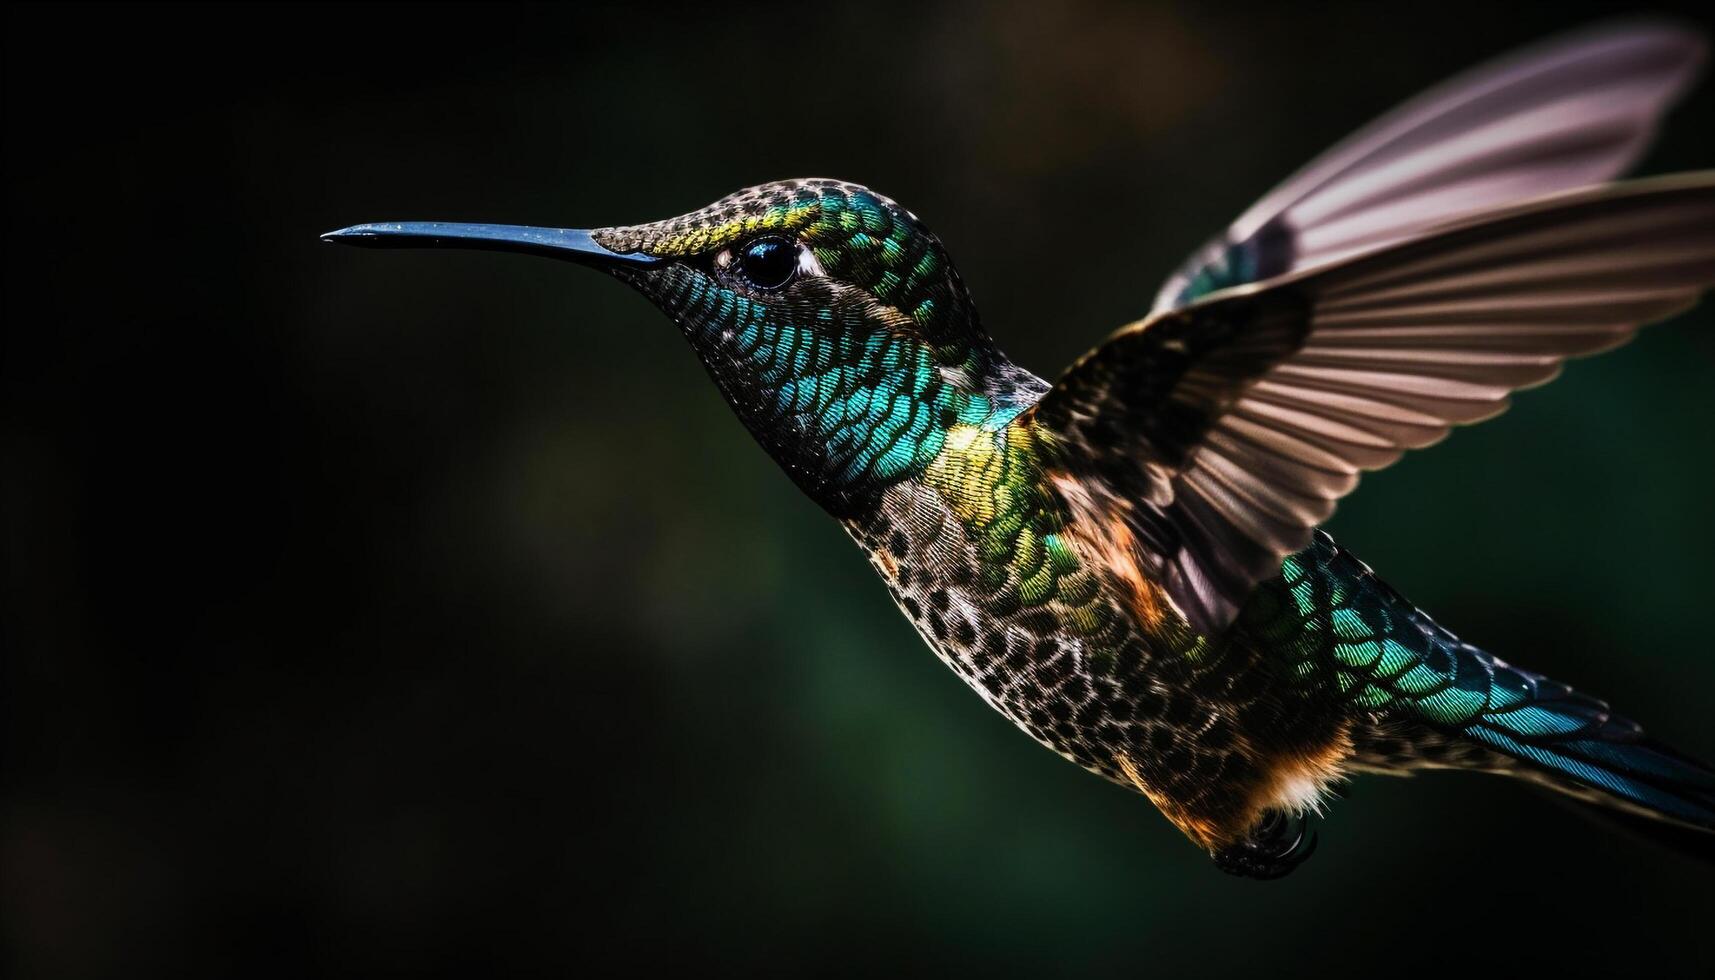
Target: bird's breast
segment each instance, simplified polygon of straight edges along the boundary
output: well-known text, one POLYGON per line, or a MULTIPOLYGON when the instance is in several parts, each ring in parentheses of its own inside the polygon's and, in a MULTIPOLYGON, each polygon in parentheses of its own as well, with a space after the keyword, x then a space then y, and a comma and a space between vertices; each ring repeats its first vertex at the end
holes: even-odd
POLYGON ((919 477, 890 486, 865 515, 845 521, 899 606, 940 658, 989 704, 1040 743, 1084 768, 1145 794, 1187 833, 1206 844, 1249 824, 1281 778, 1276 760, 1300 758, 1253 732, 1260 725, 1253 704, 1267 701, 1271 693, 1254 685, 1258 651, 1239 644, 1213 644, 1191 632, 1135 560, 1123 525, 1084 521, 1056 490, 1028 431, 1015 423, 999 431, 956 426, 945 436, 945 449, 919 477))

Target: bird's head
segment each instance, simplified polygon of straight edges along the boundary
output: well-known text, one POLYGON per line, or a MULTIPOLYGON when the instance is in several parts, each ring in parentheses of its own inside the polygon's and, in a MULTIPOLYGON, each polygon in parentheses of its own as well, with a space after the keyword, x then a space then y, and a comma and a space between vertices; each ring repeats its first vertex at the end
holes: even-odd
POLYGON ((954 426, 990 423, 1020 411, 1018 378, 981 329, 971 301, 939 240, 911 212, 860 185, 819 179, 782 181, 749 188, 679 217, 647 224, 589 230, 415 222, 357 225, 322 237, 344 243, 385 247, 436 246, 498 249, 553 256, 603 269, 642 292, 679 325, 742 421, 806 492, 835 513, 852 511, 880 489, 920 470, 940 452, 945 436, 954 426))

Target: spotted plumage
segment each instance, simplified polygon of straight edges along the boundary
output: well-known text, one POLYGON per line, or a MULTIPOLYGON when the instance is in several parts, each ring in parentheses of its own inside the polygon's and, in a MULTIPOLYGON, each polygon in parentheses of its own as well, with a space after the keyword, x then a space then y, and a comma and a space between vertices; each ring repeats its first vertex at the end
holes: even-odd
POLYGON ((1090 771, 1143 794, 1228 872, 1274 878, 1302 862, 1314 844, 1301 824, 1349 774, 1454 767, 1521 775, 1582 798, 1694 828, 1715 829, 1715 773, 1652 741, 1602 703, 1459 641, 1316 529, 1359 476, 1504 408, 1510 391, 1549 379, 1566 358, 1605 349, 1693 302, 1715 279, 1715 173, 1591 187, 1625 167, 1702 55, 1701 41, 1668 28, 1638 28, 1572 39, 1478 71, 1369 127, 1272 193, 1167 280, 1150 317, 1122 329, 1050 384, 1009 360, 990 337, 940 241, 912 213, 862 185, 798 179, 753 187, 673 220, 593 231, 411 223, 358 226, 330 236, 353 243, 477 245, 550 254, 602 267, 643 293, 677 323, 740 420, 802 489, 848 529, 930 649, 987 702, 1036 741, 1090 771))

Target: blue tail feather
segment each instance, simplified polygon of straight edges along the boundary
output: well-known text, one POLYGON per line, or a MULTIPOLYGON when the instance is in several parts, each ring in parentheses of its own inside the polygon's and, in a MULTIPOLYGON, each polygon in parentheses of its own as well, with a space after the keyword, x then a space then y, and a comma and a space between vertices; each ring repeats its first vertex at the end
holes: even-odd
POLYGON ((1613 714, 1605 703, 1577 692, 1563 684, 1508 665, 1464 644, 1463 655, 1487 660, 1494 675, 1492 706, 1466 723, 1463 734, 1502 753, 1672 819, 1715 830, 1715 771, 1647 737, 1639 725, 1613 714))

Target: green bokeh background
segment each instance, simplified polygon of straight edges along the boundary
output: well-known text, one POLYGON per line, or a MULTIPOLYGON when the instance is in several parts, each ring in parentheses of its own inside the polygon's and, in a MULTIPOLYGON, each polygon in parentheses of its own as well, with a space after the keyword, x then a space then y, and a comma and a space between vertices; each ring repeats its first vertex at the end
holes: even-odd
MULTIPOLYGON (((1 500, 6 536, 1 918, 10 976, 627 973, 674 965, 706 972, 1158 976, 1630 971, 1707 976, 1715 967, 1715 872, 1649 844, 1612 834, 1521 786, 1471 775, 1359 780, 1333 810, 1314 861, 1268 886, 1222 876, 1143 801, 1045 753, 981 703, 926 651, 849 542, 751 444, 674 330, 646 302, 602 277, 552 262, 480 253, 363 253, 318 246, 316 232, 361 220, 414 217, 593 226, 665 217, 763 179, 818 175, 859 180, 908 204, 941 233, 1008 353, 1046 375, 1146 308, 1163 273, 1280 178, 1380 111, 1486 56, 1622 10, 1613 4, 1143 5, 1068 3, 511 7, 8 8, 5 15, 6 261, 1 500)), ((1696 756, 1715 757, 1710 555, 1715 547, 1715 309, 1705 306, 1520 398, 1510 414, 1370 477, 1329 526, 1347 547, 1473 643, 1602 696, 1696 756)), ((1642 173, 1715 166, 1715 85, 1677 110, 1642 173)))

